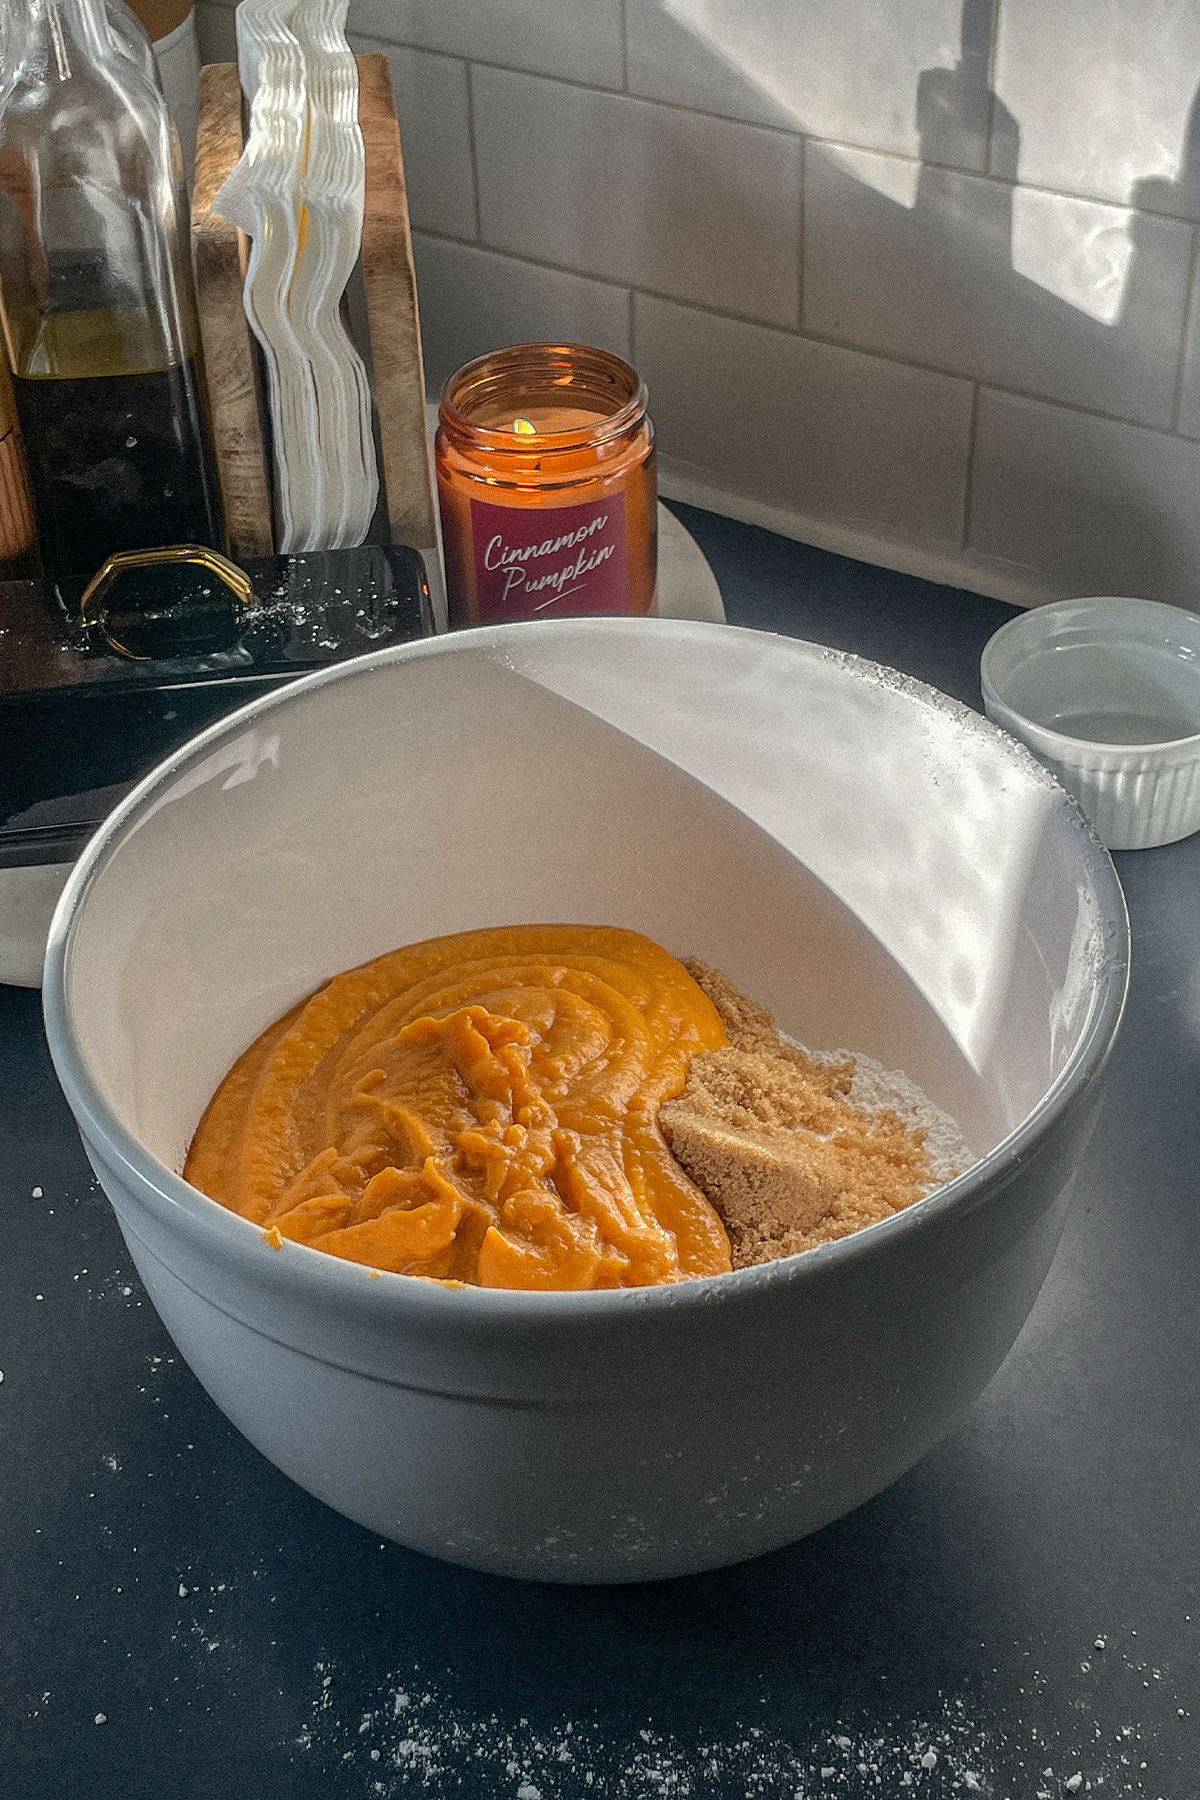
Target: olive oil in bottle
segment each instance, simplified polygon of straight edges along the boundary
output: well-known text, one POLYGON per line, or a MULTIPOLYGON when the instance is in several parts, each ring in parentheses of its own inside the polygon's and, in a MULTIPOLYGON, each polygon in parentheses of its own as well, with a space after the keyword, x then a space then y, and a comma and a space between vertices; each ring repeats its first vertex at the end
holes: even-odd
POLYGON ((218 546, 214 476, 206 453, 207 437, 197 403, 198 382, 194 361, 171 367, 155 356, 137 313, 102 310, 47 314, 33 352, 13 381, 14 397, 39 524, 43 561, 64 602, 73 609, 95 569, 113 552, 157 545, 193 542, 218 546))
POLYGON ((102 0, 4 0, 8 11, 7 70, 0 80, 0 315, 45 573, 71 612, 104 559, 114 552, 194 541, 219 549, 222 539, 214 466, 205 414, 178 144, 160 90, 117 44, 102 0))

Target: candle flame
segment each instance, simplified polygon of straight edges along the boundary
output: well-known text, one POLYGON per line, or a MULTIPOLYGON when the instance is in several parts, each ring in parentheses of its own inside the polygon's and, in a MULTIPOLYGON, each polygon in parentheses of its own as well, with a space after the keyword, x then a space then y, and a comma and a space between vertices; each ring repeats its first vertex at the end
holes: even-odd
POLYGON ((513 431, 519 435, 528 436, 536 435, 536 428, 527 418, 519 417, 513 421, 513 431))

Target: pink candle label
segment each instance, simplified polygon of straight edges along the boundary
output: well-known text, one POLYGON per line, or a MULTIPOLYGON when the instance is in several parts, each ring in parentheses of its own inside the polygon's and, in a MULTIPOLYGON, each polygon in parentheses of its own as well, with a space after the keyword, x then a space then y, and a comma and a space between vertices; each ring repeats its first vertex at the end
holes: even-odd
POLYGON ((482 620, 627 613, 629 604, 624 494, 618 493, 600 500, 565 507, 540 509, 505 507, 471 499, 471 509, 478 616, 482 620))

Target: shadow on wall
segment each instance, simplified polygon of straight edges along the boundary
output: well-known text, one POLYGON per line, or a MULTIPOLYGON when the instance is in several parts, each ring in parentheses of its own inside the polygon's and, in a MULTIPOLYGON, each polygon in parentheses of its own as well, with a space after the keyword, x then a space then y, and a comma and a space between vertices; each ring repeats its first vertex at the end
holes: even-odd
MULTIPOLYGON (((1123 580, 1128 591, 1180 598, 1181 571, 1194 570, 1200 553, 1179 515, 1159 505, 1140 453, 1130 459, 1126 423, 1172 432, 1191 258, 1190 195, 1200 175, 1200 93, 1193 102, 1177 180, 1142 179, 1131 194, 1131 209, 1019 186, 1020 125, 989 85, 994 28, 992 0, 963 0, 955 65, 920 70, 916 88, 918 160, 810 142, 806 150, 803 333, 1006 390, 982 401, 1004 415, 988 438, 990 484, 1008 495, 1001 520, 971 519, 989 552, 1038 570, 1058 585, 1123 580), (1082 430, 1055 454, 1056 431, 1037 429, 1032 414, 1043 401, 1122 422, 1081 421, 1082 430), (989 136, 997 151, 987 177, 946 165, 986 161, 989 136), (1037 515, 1033 542, 1023 542, 1022 514, 1037 515)), ((740 85, 748 114, 802 131, 814 129, 748 71, 749 58, 732 47, 726 55, 713 30, 689 30, 686 5, 658 0, 692 72, 703 54, 721 63, 720 85, 740 85)))

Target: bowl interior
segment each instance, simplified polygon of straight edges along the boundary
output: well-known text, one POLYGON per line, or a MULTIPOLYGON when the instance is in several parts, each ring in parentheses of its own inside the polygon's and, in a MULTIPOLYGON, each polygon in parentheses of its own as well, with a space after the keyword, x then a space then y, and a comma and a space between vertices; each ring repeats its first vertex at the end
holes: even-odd
POLYGON ((1200 618, 1181 610, 1151 602, 1100 599, 1036 609, 1005 626, 985 651, 984 675, 995 696, 1016 715, 1040 727, 1083 741, 1109 745, 1154 744, 1178 741, 1200 733, 1200 618))
POLYGON ((49 973, 62 940, 66 1034, 102 1125, 104 1108, 170 1170, 178 1170, 202 1109, 231 1062, 268 1023, 334 973, 405 942, 485 924, 598 920, 632 927, 717 965, 775 1011, 783 1028, 816 1047, 855 1047, 911 1074, 985 1153, 1022 1122, 1079 1055, 1122 950, 1113 933, 1121 902, 1111 866, 1059 788, 1020 747, 966 710, 898 677, 815 647, 717 626, 588 620, 471 632, 331 670, 244 710, 165 765, 101 832, 71 882, 52 933, 49 973))

